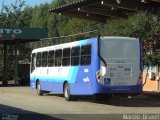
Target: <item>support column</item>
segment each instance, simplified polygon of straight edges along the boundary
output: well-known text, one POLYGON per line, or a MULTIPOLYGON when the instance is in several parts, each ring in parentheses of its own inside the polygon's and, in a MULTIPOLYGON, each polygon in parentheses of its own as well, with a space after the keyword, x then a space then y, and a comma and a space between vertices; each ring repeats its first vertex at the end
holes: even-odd
POLYGON ((2 85, 5 86, 8 84, 7 77, 7 64, 6 59, 7 61, 7 44, 8 43, 4 42, 4 46, 3 59, 3 76, 2 85))
POLYGON ((17 70, 18 64, 17 51, 17 44, 18 46, 17 41, 15 41, 14 54, 15 52, 15 78, 13 79, 15 79, 14 83, 16 84, 14 85, 18 85, 18 68, 17 70))
POLYGON ((158 64, 157 67, 156 75, 157 87, 157 92, 160 92, 160 68, 158 64))

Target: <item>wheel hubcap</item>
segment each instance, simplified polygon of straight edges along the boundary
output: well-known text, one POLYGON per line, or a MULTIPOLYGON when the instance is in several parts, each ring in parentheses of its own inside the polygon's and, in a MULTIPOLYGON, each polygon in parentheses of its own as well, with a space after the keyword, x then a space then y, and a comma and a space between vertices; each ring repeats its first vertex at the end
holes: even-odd
POLYGON ((68 92, 69 88, 68 90, 68 87, 66 87, 65 92, 65 97, 68 98, 69 97, 68 92))
POLYGON ((40 93, 40 85, 39 83, 37 89, 38 93, 40 93))

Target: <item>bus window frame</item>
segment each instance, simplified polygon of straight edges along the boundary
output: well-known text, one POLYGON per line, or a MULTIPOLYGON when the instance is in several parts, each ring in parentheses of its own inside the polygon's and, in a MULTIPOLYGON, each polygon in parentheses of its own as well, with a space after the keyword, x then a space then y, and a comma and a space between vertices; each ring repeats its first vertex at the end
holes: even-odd
POLYGON ((41 67, 42 65, 42 53, 41 52, 37 52, 36 55, 36 67, 41 67), (40 57, 38 56, 40 53, 40 57), (41 63, 38 63, 39 62, 41 63))
POLYGON ((62 65, 62 54, 63 56, 62 49, 56 49, 55 52, 55 67, 61 67, 62 65), (61 55, 57 57, 56 54, 57 50, 58 51, 61 51, 60 54, 61 52, 61 55))
POLYGON ((48 67, 52 67, 55 66, 55 50, 52 50, 48 51, 48 67), (50 58, 50 56, 51 52, 53 52, 51 57, 53 58, 50 58), (50 63, 51 60, 53 63, 50 63), (53 53, 54 53, 54 54, 53 55, 53 53))
POLYGON ((43 67, 47 67, 48 65, 48 51, 44 51, 42 52, 41 53, 41 66, 43 67), (44 55, 45 54, 47 55, 44 55), (43 59, 43 57, 44 57, 44 58, 43 59))
POLYGON ((80 46, 76 46, 71 48, 71 66, 80 66, 80 50, 81 50, 81 47, 80 46), (78 53, 78 55, 74 53, 72 56, 72 50, 76 48, 79 48, 79 51, 77 52, 78 53), (77 59, 78 58, 78 63, 76 63, 77 62, 77 60, 74 59, 77 59), (72 60, 74 60, 72 61, 72 60), (76 61, 76 62, 75 61, 76 61), (75 63, 76 63, 76 64, 75 63))
MULTIPOLYGON (((80 56, 81 54, 80 59, 80 65, 83 66, 87 66, 91 65, 92 61, 92 45, 90 44, 85 45, 81 46, 81 48, 80 53, 81 51, 80 56), (82 54, 82 48, 84 47, 88 47, 86 46, 90 46, 90 51, 88 55, 88 53, 86 54, 82 54), (82 63, 82 56, 84 59, 88 59, 88 56, 90 58, 89 61, 89 63, 86 63, 87 60, 84 61, 84 63, 82 63)), ((89 51, 87 50, 86 50, 87 52, 89 51)))
POLYGON ((63 48, 62 63, 62 66, 70 66, 71 64, 71 48, 69 47, 67 48, 63 48), (64 54, 65 49, 66 50, 69 49, 69 55, 64 54), (66 62, 64 65, 64 59, 69 59, 68 65, 66 62), (64 55, 65 55, 65 56, 64 57, 64 55))

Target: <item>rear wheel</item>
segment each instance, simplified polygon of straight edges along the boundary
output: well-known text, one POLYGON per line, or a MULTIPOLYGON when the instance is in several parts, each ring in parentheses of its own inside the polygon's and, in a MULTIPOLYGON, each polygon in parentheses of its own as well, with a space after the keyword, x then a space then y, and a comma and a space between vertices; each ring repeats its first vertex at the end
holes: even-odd
POLYGON ((40 97, 41 96, 43 95, 43 91, 41 89, 40 81, 38 81, 37 84, 37 93, 40 97))
POLYGON ((70 93, 70 88, 68 83, 65 83, 64 88, 64 96, 66 101, 71 101, 72 99, 72 97, 70 93))

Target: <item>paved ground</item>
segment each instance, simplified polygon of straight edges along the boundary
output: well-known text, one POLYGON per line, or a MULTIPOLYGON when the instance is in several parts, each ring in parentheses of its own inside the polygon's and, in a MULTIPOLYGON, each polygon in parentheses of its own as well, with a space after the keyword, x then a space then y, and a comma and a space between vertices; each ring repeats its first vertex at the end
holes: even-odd
POLYGON ((13 119, 11 118, 15 118, 15 120, 27 120, 31 119, 46 120, 54 119, 61 120, 71 120, 69 119, 84 120, 84 119, 88 120, 93 119, 91 120, 112 119, 116 119, 114 120, 123 119, 131 120, 134 119, 141 119, 151 117, 153 116, 144 116, 145 114, 149 114, 149 115, 153 114, 160 120, 160 96, 154 95, 141 95, 137 97, 131 98, 121 97, 115 96, 108 102, 102 101, 104 102, 98 102, 91 98, 81 98, 78 100, 69 102, 65 101, 63 97, 53 94, 41 96, 37 96, 36 91, 31 90, 29 87, 0 87, 0 115, 1 113, 0 120, 1 120, 1 118, 4 120, 7 118, 13 119))

